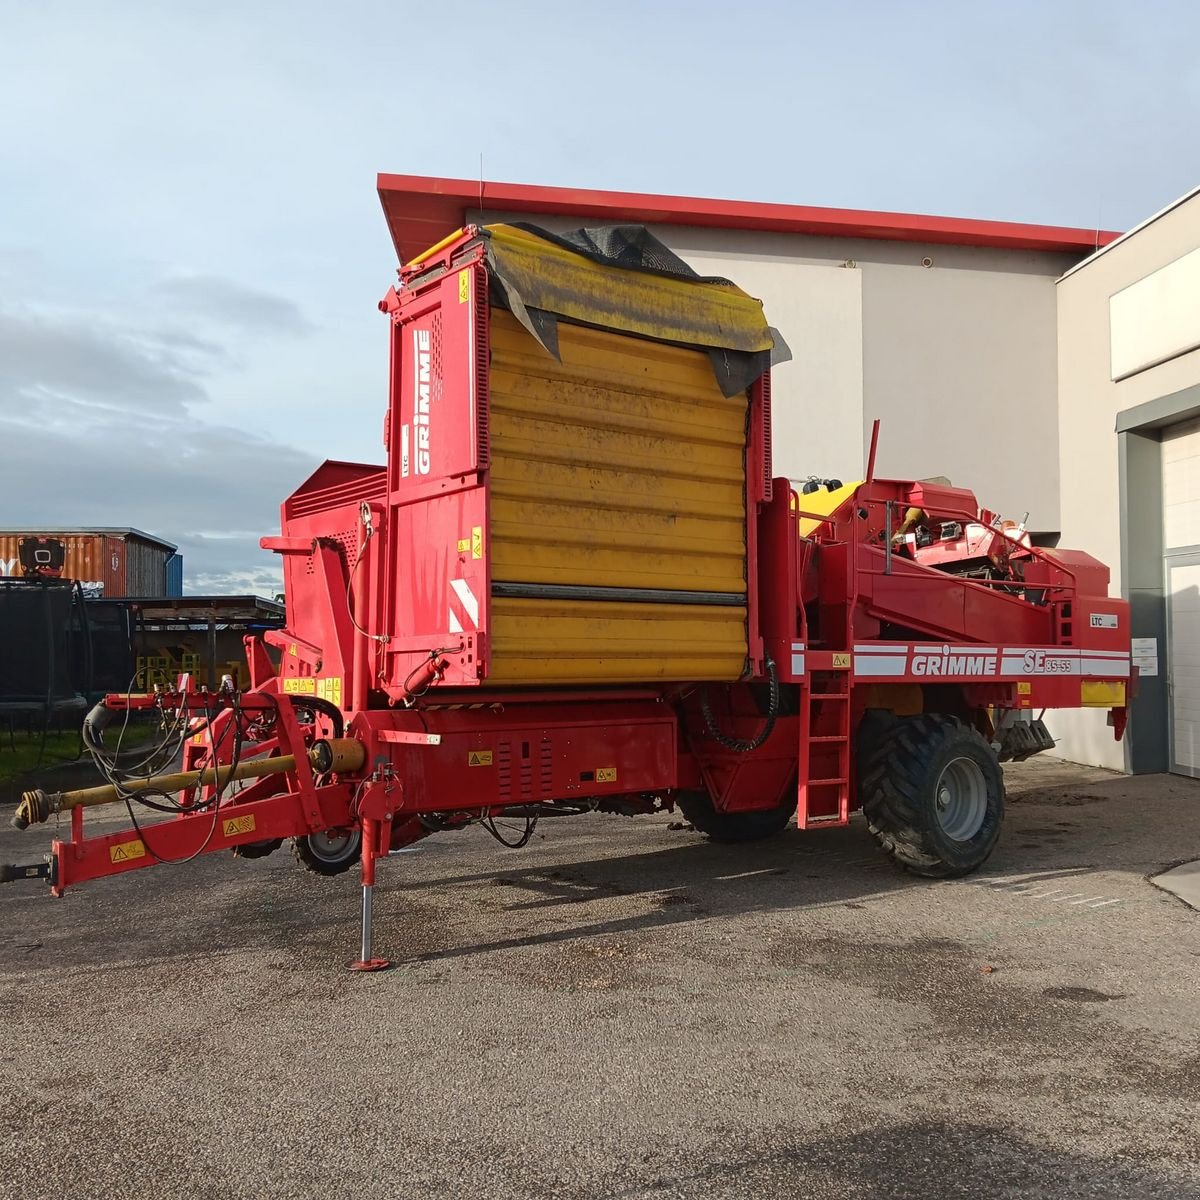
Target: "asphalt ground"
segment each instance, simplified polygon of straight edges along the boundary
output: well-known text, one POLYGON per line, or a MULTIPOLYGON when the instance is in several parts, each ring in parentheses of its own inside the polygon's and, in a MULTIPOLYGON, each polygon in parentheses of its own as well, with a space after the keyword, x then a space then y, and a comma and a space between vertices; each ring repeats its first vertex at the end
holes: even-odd
MULTIPOLYGON (((380 866, 376 945, 399 963, 383 975, 350 975, 341 965, 357 951, 358 877, 323 880, 299 870, 286 850, 250 863, 223 854, 90 884, 55 902, 40 883, 13 884, 0 891, 0 1195, 16 1197, 298 1197, 679 1198, 1200 1197, 1200 915, 1147 881, 1166 865, 1200 855, 1200 782, 1159 776, 1131 779, 1046 761, 1009 769, 1010 810, 1001 844, 985 871, 967 880, 933 884, 904 874, 881 859, 862 824, 741 847, 718 847, 660 817, 544 821, 526 851, 507 852, 478 831, 438 835, 380 866)), ((18 834, 4 822, 0 860, 30 859, 49 843, 45 829, 18 834)))

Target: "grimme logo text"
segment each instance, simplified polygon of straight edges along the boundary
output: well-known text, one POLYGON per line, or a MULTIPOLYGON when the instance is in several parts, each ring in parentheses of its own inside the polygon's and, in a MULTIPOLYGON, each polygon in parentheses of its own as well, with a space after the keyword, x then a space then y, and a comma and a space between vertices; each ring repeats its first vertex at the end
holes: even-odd
POLYGON ((910 671, 913 675, 933 676, 974 676, 995 674, 997 667, 997 655, 971 654, 952 652, 949 646, 936 651, 913 652, 910 671))
POLYGON ((413 333, 415 357, 415 392, 413 425, 415 432, 416 454, 415 465, 417 474, 426 475, 430 473, 430 410, 431 376, 430 333, 429 329, 415 329, 413 333))

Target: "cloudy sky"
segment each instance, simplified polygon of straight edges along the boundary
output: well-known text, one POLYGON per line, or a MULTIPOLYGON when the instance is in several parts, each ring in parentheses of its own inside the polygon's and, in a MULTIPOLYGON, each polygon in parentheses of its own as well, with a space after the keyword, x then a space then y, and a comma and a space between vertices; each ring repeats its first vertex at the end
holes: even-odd
POLYGON ((481 154, 488 179, 906 211, 1126 229, 1200 181, 1200 5, 1179 2, 808 3, 804 0, 571 0, 493 3, 121 0, 0 0, 0 525, 137 525, 182 545, 188 591, 277 590, 273 557, 257 549, 257 537, 276 528, 278 501, 324 457, 379 460, 387 330, 374 305, 393 279, 394 256, 373 188, 376 171, 476 178, 481 154))

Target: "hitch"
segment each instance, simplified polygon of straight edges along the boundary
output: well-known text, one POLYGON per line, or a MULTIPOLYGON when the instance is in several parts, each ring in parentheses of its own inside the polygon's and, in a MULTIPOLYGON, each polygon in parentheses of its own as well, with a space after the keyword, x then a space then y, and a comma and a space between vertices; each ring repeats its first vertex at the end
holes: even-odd
POLYGON ((0 883, 7 883, 27 879, 47 879, 53 887, 56 881, 56 861, 51 855, 38 862, 26 864, 0 864, 0 883))

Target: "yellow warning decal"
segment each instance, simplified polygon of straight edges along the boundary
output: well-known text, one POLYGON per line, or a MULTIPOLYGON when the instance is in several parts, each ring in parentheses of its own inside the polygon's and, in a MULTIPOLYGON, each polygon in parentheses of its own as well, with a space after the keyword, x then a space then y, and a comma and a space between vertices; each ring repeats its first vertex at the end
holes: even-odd
POLYGON ((468 755, 468 767, 492 766, 493 762, 493 750, 471 750, 468 755))
POLYGON ((1018 695, 1030 695, 1032 692, 1032 683, 1029 681, 1018 681, 1017 686, 1017 691, 1018 695))
POLYGON ((617 767, 605 767, 596 769, 595 776, 596 783, 615 783, 617 780, 617 767))
POLYGON ((316 683, 316 689, 315 693, 317 697, 328 701, 340 707, 342 699, 342 677, 329 677, 327 678, 317 678, 316 683))
POLYGON ((467 553, 471 547, 471 541, 467 538, 459 538, 457 544, 457 551, 461 554, 467 553))
POLYGON ((290 656, 297 657, 298 653, 297 644, 294 642, 289 644, 288 648, 288 652, 290 656))
POLYGON ((1085 707, 1124 707, 1126 703, 1126 684, 1122 681, 1083 681, 1081 685, 1081 705, 1085 707))
POLYGON ((851 664, 851 654, 844 652, 835 652, 832 656, 832 669, 849 669, 851 664))
POLYGON ((470 278, 471 272, 469 268, 459 273, 459 303, 466 303, 470 297, 470 278))
POLYGON ((145 856, 146 850, 144 843, 139 839, 129 841, 110 846, 109 850, 111 863, 116 863, 134 860, 145 856))
POLYGON ((471 546, 472 559, 482 559, 482 526, 478 526, 472 527, 471 546))
POLYGON ((316 694, 316 680, 311 677, 291 677, 283 679, 283 693, 288 694, 306 694, 311 695, 316 694))
POLYGON ((256 819, 254 814, 247 814, 242 816, 230 818, 223 821, 222 825, 223 835, 227 837, 233 837, 248 833, 254 832, 256 828, 256 819))

